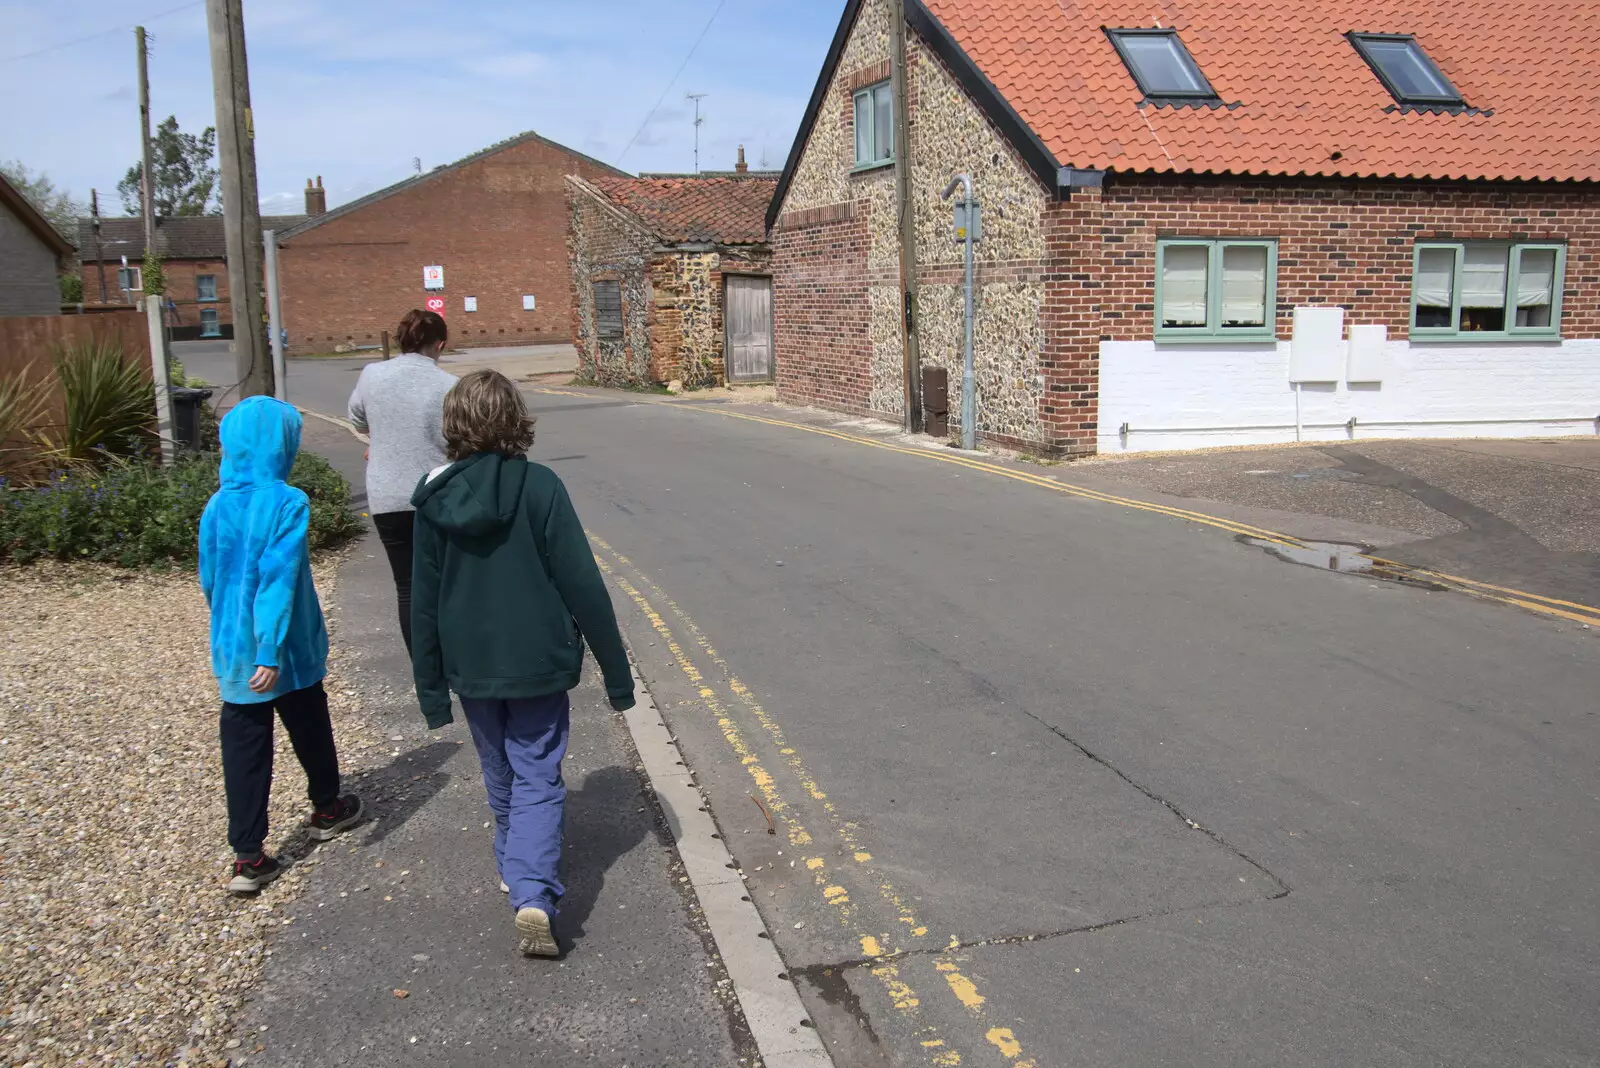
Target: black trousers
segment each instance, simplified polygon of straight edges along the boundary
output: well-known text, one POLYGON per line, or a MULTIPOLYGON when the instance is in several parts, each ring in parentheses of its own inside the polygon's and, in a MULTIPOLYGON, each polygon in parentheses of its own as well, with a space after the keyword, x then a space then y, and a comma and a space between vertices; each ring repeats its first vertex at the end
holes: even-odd
POLYGON ((380 513, 372 516, 380 540, 388 556, 396 588, 402 637, 409 656, 412 644, 411 623, 411 598, 413 551, 414 511, 380 513))
POLYGON ((282 720, 308 781, 308 796, 317 811, 328 811, 339 797, 340 779, 337 756, 327 698, 321 682, 258 704, 222 704, 220 733, 229 820, 228 841, 238 857, 249 859, 259 853, 266 838, 274 752, 274 711, 282 720))

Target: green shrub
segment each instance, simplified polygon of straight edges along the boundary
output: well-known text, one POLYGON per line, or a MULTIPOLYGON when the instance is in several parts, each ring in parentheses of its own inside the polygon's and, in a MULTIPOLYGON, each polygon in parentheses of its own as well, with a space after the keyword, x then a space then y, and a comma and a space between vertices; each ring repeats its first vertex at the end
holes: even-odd
POLYGON ((38 425, 47 412, 50 396, 47 379, 32 379, 30 364, 17 374, 0 377, 0 477, 14 478, 30 470, 37 461, 39 446, 37 439, 38 425))
MULTIPOLYGON (((57 473, 43 486, 13 489, 0 483, 0 559, 24 563, 47 557, 102 562, 125 567, 195 566, 197 555, 199 521, 205 505, 218 486, 218 454, 208 453, 183 459, 168 469, 137 461, 110 460, 104 469, 81 466, 57 473)), ((310 544, 313 549, 327 548, 361 531, 361 522, 349 504, 349 485, 323 458, 302 451, 288 480, 310 498, 310 544)))
POLYGON ((118 343, 98 340, 57 347, 54 354, 55 372, 62 386, 66 424, 59 435, 49 435, 54 456, 67 463, 102 462, 106 456, 128 456, 138 454, 148 442, 150 426, 154 419, 154 393, 140 366, 125 359, 118 343))

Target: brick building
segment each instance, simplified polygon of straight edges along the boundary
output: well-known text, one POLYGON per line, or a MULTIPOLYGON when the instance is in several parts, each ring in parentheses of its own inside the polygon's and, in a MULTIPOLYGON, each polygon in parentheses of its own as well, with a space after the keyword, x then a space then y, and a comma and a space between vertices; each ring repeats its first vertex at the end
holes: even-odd
POLYGON ((376 346, 406 312, 436 298, 449 323, 454 346, 562 342, 572 339, 571 287, 566 244, 567 212, 563 179, 569 173, 595 179, 624 173, 531 132, 312 217, 279 235, 282 316, 292 350, 302 353, 331 351, 337 345, 376 346), (442 289, 424 287, 424 268, 442 268, 442 289))
MULTIPOLYGON (((156 250, 165 276, 164 315, 174 340, 231 339, 233 330, 224 221, 221 215, 158 218, 156 250)), ((145 237, 143 220, 139 217, 80 218, 78 240, 85 305, 124 305, 142 298, 145 237), (120 286, 119 273, 126 260, 132 285, 126 292, 120 286)), ((266 216, 262 218, 263 230, 284 229, 303 221, 306 216, 266 216)))
POLYGON ((689 389, 728 381, 767 381, 772 375, 770 251, 765 243, 764 215, 776 187, 775 178, 749 174, 743 169, 742 148, 739 169, 724 176, 658 176, 634 178, 568 178, 573 332, 579 352, 580 376, 610 386, 680 382, 689 389))
POLYGON ((72 255, 72 247, 21 193, 0 174, 0 316, 28 316, 61 314, 61 298, 58 277, 64 264, 72 255))
MULTIPOLYGON (((1032 451, 1061 454, 1365 436, 1535 435, 1600 431, 1600 66, 1600 17, 1550 19, 1545 9, 1435 0, 1400 6, 1355 0, 1180 0, 1152 9, 1126 3, 1001 0, 978 13, 961 0, 906 0, 910 174, 918 269, 915 326, 923 365, 950 368, 950 412, 960 412, 961 253, 941 191, 955 172, 971 174, 982 209, 976 325, 978 431, 986 438, 1032 451)), ((849 0, 767 217, 774 251, 777 379, 782 398, 900 419, 905 411, 900 243, 895 207, 889 0, 849 0)))

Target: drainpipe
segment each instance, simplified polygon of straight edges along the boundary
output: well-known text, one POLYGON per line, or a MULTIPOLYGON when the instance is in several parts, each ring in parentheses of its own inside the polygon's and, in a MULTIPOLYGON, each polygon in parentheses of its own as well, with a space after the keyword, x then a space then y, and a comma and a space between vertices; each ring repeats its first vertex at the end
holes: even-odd
POLYGON ((976 419, 973 333, 974 329, 974 224, 975 204, 972 178, 963 172, 954 176, 940 198, 947 201, 959 185, 963 189, 965 232, 959 237, 964 247, 964 274, 965 330, 962 387, 962 447, 970 452, 976 449, 976 419))

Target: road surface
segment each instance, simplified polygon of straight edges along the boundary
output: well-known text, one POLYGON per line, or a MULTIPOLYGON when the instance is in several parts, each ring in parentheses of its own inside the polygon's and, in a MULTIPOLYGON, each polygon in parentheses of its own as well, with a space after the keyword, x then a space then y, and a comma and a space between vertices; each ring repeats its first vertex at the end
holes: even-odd
POLYGON ((1600 1024, 1600 734, 1597 630, 1482 600, 1294 566, 1238 540, 1231 531, 1137 505, 1064 494, 1036 474, 1026 481, 960 465, 955 455, 818 427, 776 410, 559 389, 529 394, 540 420, 534 455, 564 477, 611 580, 631 645, 817 1026, 840 1065, 1595 1065, 1600 1024))

